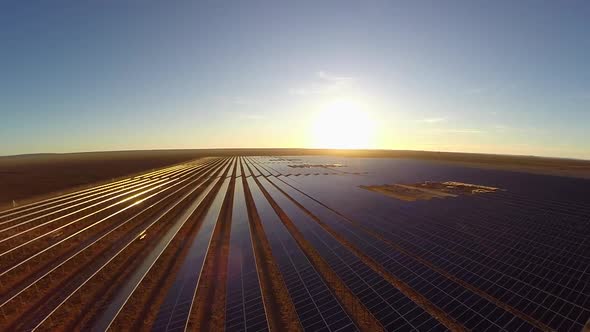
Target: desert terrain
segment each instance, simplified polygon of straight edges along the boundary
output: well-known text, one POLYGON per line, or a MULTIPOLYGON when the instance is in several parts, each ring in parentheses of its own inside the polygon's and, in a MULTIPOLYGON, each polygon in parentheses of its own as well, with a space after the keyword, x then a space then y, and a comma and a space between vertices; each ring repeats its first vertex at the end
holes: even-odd
POLYGON ((290 155, 330 155, 342 157, 377 158, 400 158, 425 160, 473 167, 582 178, 590 178, 590 161, 583 160, 504 155, 417 151, 391 150, 340 150, 318 149, 192 149, 190 150, 163 150, 129 151, 23 155, 0 157, 0 209, 12 207, 13 201, 20 205, 51 195, 60 194, 126 176, 207 156, 290 155))
MULTIPOLYGON (((253 153, 248 150, 194 150, 170 152, 161 151, 51 156, 36 164, 48 184, 65 182, 77 173, 77 186, 85 188, 0 212, 0 330, 13 331, 93 330, 212 331, 263 330, 286 331, 340 330, 361 331, 464 331, 473 330, 580 331, 590 316, 588 287, 571 288, 572 283, 587 280, 589 192, 586 179, 501 172, 431 164, 404 159, 338 158, 338 163, 322 163, 314 156, 281 157, 277 152, 293 156, 295 151, 264 150, 265 156, 225 156, 229 153, 253 153), (121 177, 123 171, 135 172, 133 176, 121 177), (120 178, 111 182, 105 175, 120 178), (91 186, 90 181, 106 182, 91 186)), ((35 182, 24 180, 25 188, 36 189, 35 182)), ((319 151, 299 150, 302 155, 319 151)), ((34 176, 32 168, 22 168, 34 176)))

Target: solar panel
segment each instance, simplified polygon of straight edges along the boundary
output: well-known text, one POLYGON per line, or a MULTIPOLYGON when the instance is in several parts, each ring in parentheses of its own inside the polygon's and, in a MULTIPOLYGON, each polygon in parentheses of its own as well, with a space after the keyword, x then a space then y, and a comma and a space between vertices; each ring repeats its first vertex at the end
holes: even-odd
MULTIPOLYGON (((437 305, 454 301, 457 310, 463 312, 471 312, 473 317, 479 315, 464 305, 453 297, 439 288, 432 282, 426 282, 424 277, 420 277, 420 274, 428 272, 426 268, 407 260, 403 263, 398 261, 405 257, 396 252, 392 252, 391 248, 384 246, 377 247, 379 242, 369 238, 365 234, 355 232, 345 221, 337 221, 338 216, 330 213, 325 208, 322 212, 322 207, 314 204, 314 202, 309 199, 305 201, 305 206, 311 209, 315 213, 319 215, 327 223, 362 249, 367 254, 380 263, 391 273, 395 276, 411 285, 416 290, 426 295, 437 305)), ((291 189, 290 194, 296 195, 297 193, 291 189)), ((480 315, 479 321, 487 319, 480 315)), ((297 199, 304 199, 303 195, 299 195, 297 199)), ((283 185, 283 189, 289 189, 283 185)), ((436 277, 431 275, 431 278, 436 277)))
POLYGON ((268 325, 263 302, 252 245, 242 182, 236 180, 235 189, 234 204, 232 214, 232 226, 230 236, 226 305, 226 330, 231 331, 237 330, 254 331, 266 330, 268 325))
MULTIPOLYGON (((3 278, 12 290, 6 291, 4 317, 13 327, 50 329, 63 320, 70 328, 135 322, 152 326, 154 331, 184 331, 191 313, 211 317, 228 331, 264 331, 275 326, 298 323, 307 331, 357 331, 365 328, 360 311, 375 325, 377 321, 389 331, 444 331, 454 326, 476 331, 581 331, 590 317, 590 188, 585 180, 460 167, 413 160, 336 158, 327 156, 265 156, 216 159, 197 166, 180 165, 128 179, 120 183, 64 195, 2 214, 5 237, 39 222, 38 216, 57 217, 119 193, 133 194, 134 186, 157 179, 171 181, 162 188, 204 173, 202 180, 216 181, 223 172, 208 173, 214 167, 232 167, 210 207, 201 220, 194 238, 174 237, 172 232, 153 232, 138 238, 143 224, 165 229, 167 224, 156 217, 166 212, 155 211, 135 227, 129 220, 116 227, 103 223, 78 237, 73 231, 85 225, 75 223, 65 235, 54 240, 49 236, 57 224, 47 224, 34 231, 47 236, 47 243, 36 240, 22 247, 32 253, 44 248, 38 255, 15 249, 16 258, 8 255, 14 243, 25 243, 32 233, 12 237, 5 242, 3 260, 17 260, 4 270, 3 278), (127 246, 169 243, 161 239, 177 241, 180 256, 162 255, 159 261, 177 274, 168 278, 152 273, 142 281, 160 251, 153 250, 144 258, 138 253, 117 282, 105 295, 92 293, 93 272, 111 273, 107 263, 127 246), (364 189, 358 186, 418 184, 427 181, 440 184, 448 180, 502 188, 494 192, 474 195, 466 192, 453 198, 407 201, 364 189), (152 283, 171 287, 144 297, 135 290, 150 288, 152 283), (67 307, 89 308, 99 302, 90 313, 67 316, 67 307), (77 255, 87 248, 101 251, 100 257, 77 255), (154 317, 153 300, 162 304, 154 317), (26 303, 38 293, 37 305, 26 303), (217 272, 224 273, 227 263, 227 277, 221 278, 217 272), (249 232, 255 224, 255 235, 249 232), (138 319, 142 312, 150 314, 138 319)), ((170 191, 154 192, 163 209, 181 196, 170 191)), ((177 228, 191 210, 183 207, 178 219, 170 218, 177 228)))
POLYGON ((160 308, 151 331, 169 331, 184 330, 190 314, 194 297, 198 284, 199 279, 207 253, 208 246, 219 215, 222 203, 229 184, 229 179, 226 179, 220 188, 218 193, 204 218, 198 233, 191 244, 186 257, 181 267, 173 284, 169 290, 160 308))
MULTIPOLYGON (((588 309, 588 273, 584 270, 589 265, 586 236, 588 219, 584 205, 570 206, 564 201, 552 201, 547 209, 543 203, 513 194, 502 193, 484 198, 475 197, 453 202, 432 201, 415 204, 407 204, 404 209, 393 203, 386 209, 376 209, 367 204, 368 198, 359 202, 365 208, 338 206, 348 213, 352 210, 355 218, 412 252, 430 261, 436 266, 491 295, 552 328, 560 330, 579 330, 589 315, 588 309)), ((519 324, 514 318, 509 320, 502 314, 502 325, 513 327, 519 324)), ((291 184, 306 189, 309 182, 294 182, 284 179, 291 184)), ((478 312, 490 309, 480 303, 476 303, 478 312)), ((353 239, 352 243, 359 244, 358 239, 353 239)), ((411 270, 421 271, 412 265, 411 270)), ((524 328, 521 321, 520 328, 524 328)))
POLYGON ((252 193, 254 201, 267 237, 271 245, 273 254, 291 296, 302 325, 305 330, 313 330, 326 329, 330 331, 336 331, 340 329, 354 326, 352 320, 344 310, 300 248, 284 226, 252 178, 248 178, 248 185, 252 193))
MULTIPOLYGON (((515 256, 523 250, 509 246, 506 250, 501 250, 505 245, 510 243, 511 233, 499 238, 493 227, 485 228, 485 236, 473 237, 471 234, 486 222, 481 219, 492 220, 498 220, 493 218, 487 219, 487 214, 480 209, 479 215, 465 213, 461 214, 463 223, 472 223, 471 232, 465 232, 433 220, 428 227, 422 230, 422 226, 413 227, 414 237, 423 242, 430 241, 421 245, 422 249, 432 247, 431 251, 443 256, 458 265, 458 269, 454 272, 460 277, 465 279, 470 278, 483 285, 496 296, 528 314, 555 328, 560 328, 577 325, 581 328, 578 317, 580 311, 584 312, 587 307, 583 301, 588 298, 584 293, 583 288, 573 289, 567 287, 568 283, 563 281, 564 276, 557 270, 567 268, 554 266, 552 271, 548 271, 552 265, 548 261, 535 263, 535 260, 528 257, 515 260, 515 256), (495 257, 484 254, 486 247, 493 248, 501 256, 495 257), (481 280, 487 280, 486 284, 481 280), (553 276, 548 278, 542 276, 553 276), (469 216, 474 219, 469 220, 469 216)), ((447 220, 454 220, 449 216, 442 216, 447 220)), ((514 238, 513 243, 519 243, 518 239, 514 238)), ((575 275, 565 278, 571 280, 575 275)), ((537 255, 543 252, 535 250, 537 255)), ((576 281, 572 285, 580 282, 576 281)))
MULTIPOLYGON (((317 250, 349 288, 388 330, 395 330, 414 329, 423 324, 433 325, 433 322, 427 322, 435 319, 429 316, 422 316, 423 310, 367 266, 316 224, 297 207, 290 202, 267 181, 263 178, 261 182, 267 190, 288 215, 298 228, 317 250)), ((439 328, 437 322, 432 329, 439 328)))

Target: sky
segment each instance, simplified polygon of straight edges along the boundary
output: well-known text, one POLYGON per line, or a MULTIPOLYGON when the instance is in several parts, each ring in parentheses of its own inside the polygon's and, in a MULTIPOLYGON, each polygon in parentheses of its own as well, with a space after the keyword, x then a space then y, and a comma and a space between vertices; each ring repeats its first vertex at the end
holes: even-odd
POLYGON ((339 147, 497 153, 590 159, 590 2, 586 1, 179 1, 38 1, 0 1, 0 156, 29 153, 174 148, 285 147, 339 147))

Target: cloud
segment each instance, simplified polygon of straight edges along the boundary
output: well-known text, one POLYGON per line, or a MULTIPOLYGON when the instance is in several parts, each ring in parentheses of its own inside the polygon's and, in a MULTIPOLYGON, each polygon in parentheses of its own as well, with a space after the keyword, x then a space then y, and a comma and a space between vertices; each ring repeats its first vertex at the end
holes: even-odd
POLYGON ((480 134, 485 133, 485 131, 477 129, 447 129, 449 130, 444 130, 444 132, 449 133, 470 134, 480 134))
POLYGON ((472 129, 468 128, 462 129, 464 128, 460 128, 456 129, 432 129, 427 131, 432 133, 439 134, 482 134, 486 133, 486 131, 479 129, 472 129))
POLYGON ((317 95, 337 94, 351 88, 355 83, 355 79, 351 77, 334 75, 325 71, 318 71, 316 74, 316 79, 313 81, 298 87, 290 88, 288 91, 289 94, 298 96, 317 95))
POLYGON ((509 126, 502 124, 497 124, 493 126, 494 129, 498 131, 504 131, 514 129, 510 126, 509 126))
POLYGON ((515 133, 531 133, 537 131, 537 128, 529 126, 518 126, 508 125, 500 123, 491 126, 492 129, 497 131, 500 132, 507 132, 509 131, 515 133))
POLYGON ((479 87, 481 88, 470 88, 465 90, 464 93, 464 94, 469 95, 480 95, 488 91, 490 89, 483 88, 479 87))
POLYGON ((231 102, 232 104, 242 106, 253 106, 261 104, 263 102, 260 100, 250 98, 238 97, 231 100, 231 102))
POLYGON ((250 103, 250 102, 244 99, 240 98, 237 98, 233 100, 232 103, 236 105, 249 105, 250 103))
POLYGON ((266 115, 262 113, 251 112, 229 111, 228 111, 223 113, 227 114, 225 115, 232 119, 253 120, 261 120, 266 118, 266 115))
POLYGON ((351 77, 346 77, 333 75, 324 71, 318 71, 317 74, 318 78, 329 81, 350 81, 355 80, 351 77))
POLYGON ((259 120, 267 118, 264 115, 260 114, 253 114, 255 113, 249 114, 242 114, 241 112, 238 116, 240 117, 238 118, 249 120, 259 120))
POLYGON ((292 88, 288 90, 289 94, 296 95, 306 95, 311 93, 313 92, 308 89, 302 88, 292 88))
POLYGON ((417 121, 420 122, 424 123, 433 124, 443 122, 445 122, 447 119, 443 117, 434 117, 432 118, 427 118, 419 120, 417 121))

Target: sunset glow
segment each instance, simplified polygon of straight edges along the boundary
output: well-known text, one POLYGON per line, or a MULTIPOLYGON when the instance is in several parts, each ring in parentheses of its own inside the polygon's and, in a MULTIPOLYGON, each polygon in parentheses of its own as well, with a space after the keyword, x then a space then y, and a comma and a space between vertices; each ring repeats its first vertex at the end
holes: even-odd
POLYGON ((322 148, 351 149, 372 148, 374 145, 374 125, 373 121, 360 105, 352 101, 341 100, 329 104, 315 117, 313 125, 312 143, 313 147, 322 148))

